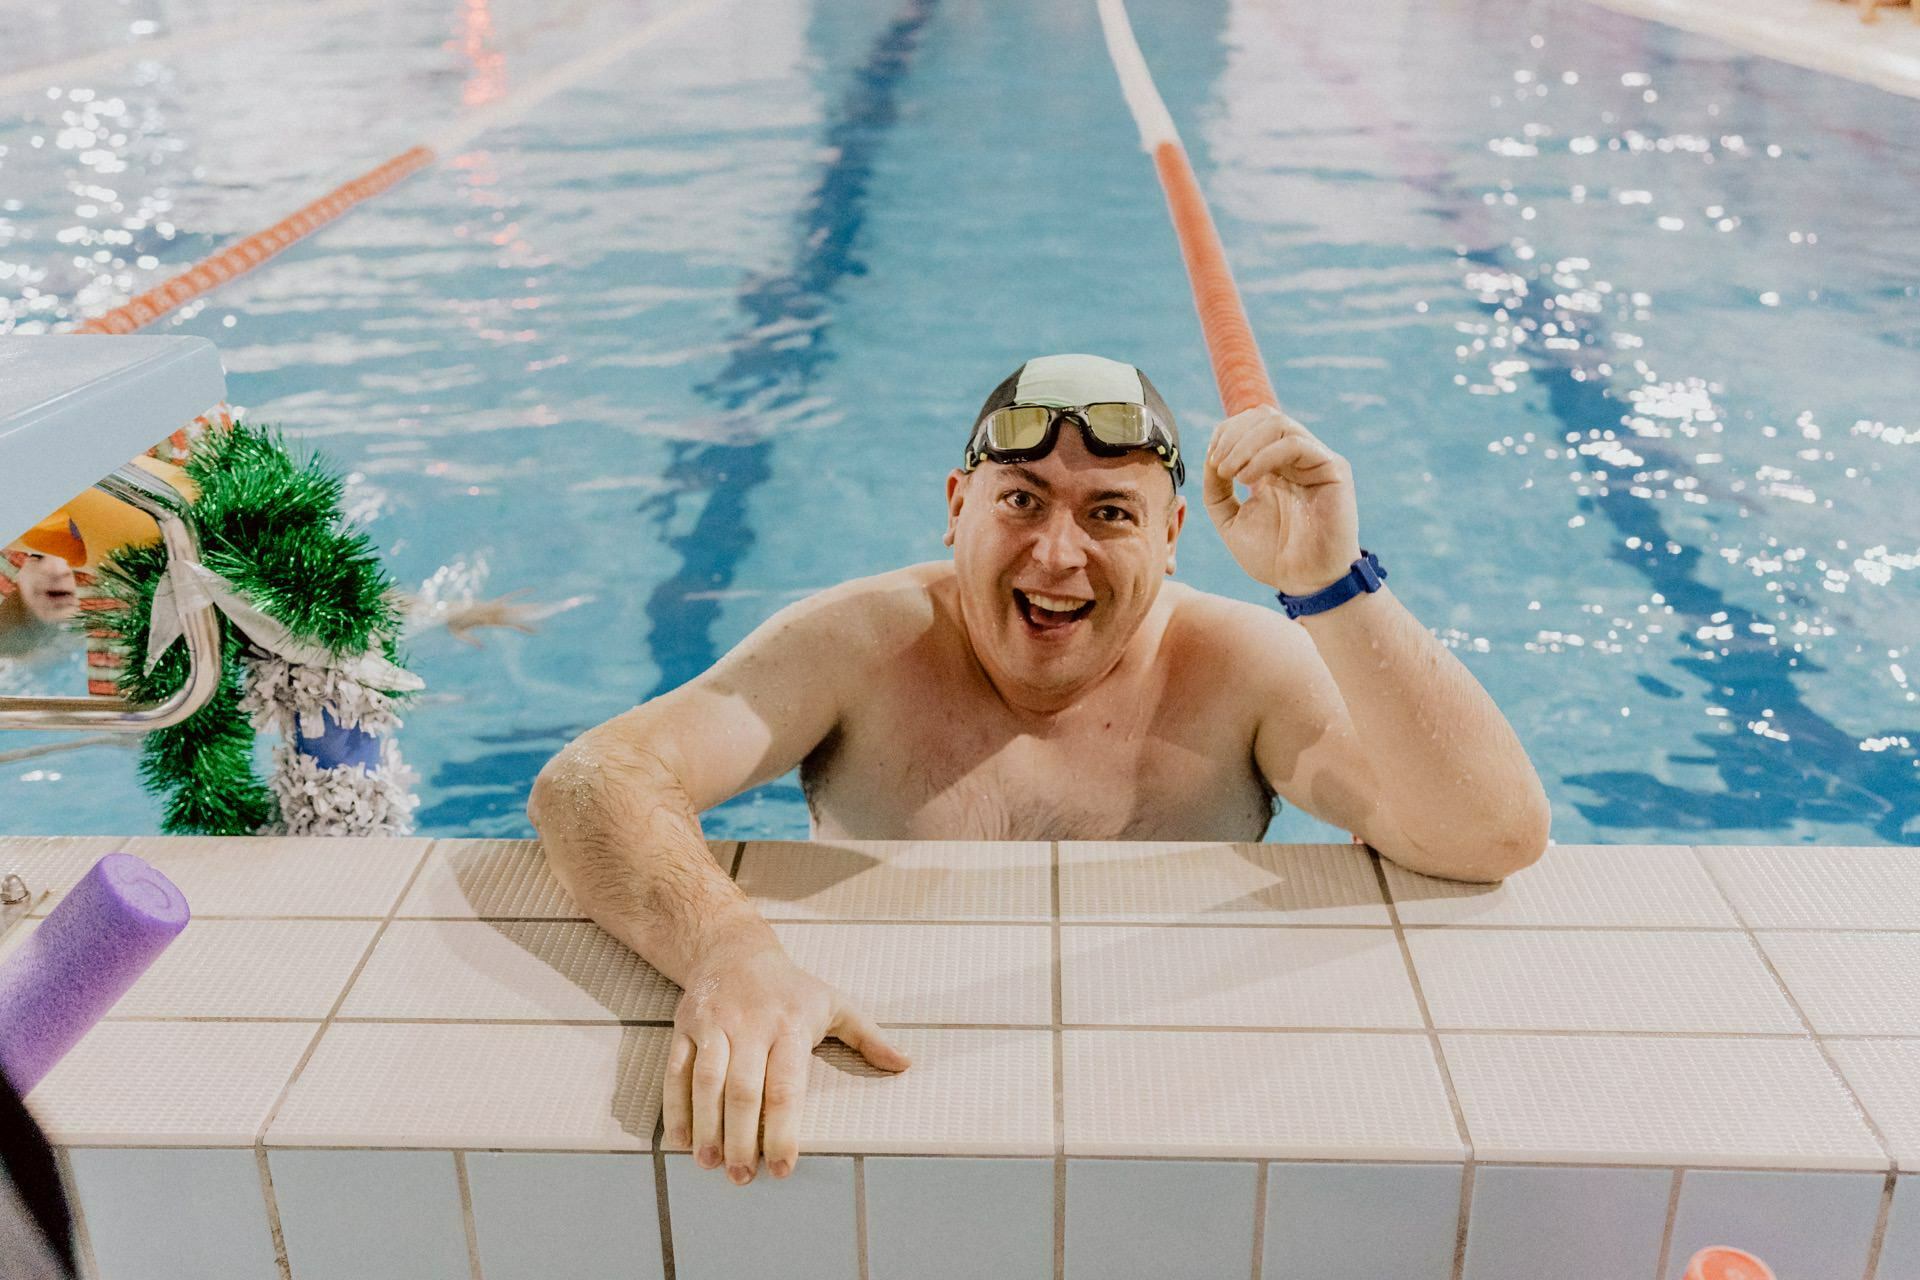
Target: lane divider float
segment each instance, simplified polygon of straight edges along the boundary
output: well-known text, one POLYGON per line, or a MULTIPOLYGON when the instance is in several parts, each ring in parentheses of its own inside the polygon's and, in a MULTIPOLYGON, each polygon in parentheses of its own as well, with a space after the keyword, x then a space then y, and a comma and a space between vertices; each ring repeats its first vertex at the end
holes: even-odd
POLYGON ((573 59, 500 101, 440 128, 424 144, 416 145, 342 185, 269 228, 243 237, 115 309, 73 326, 73 333, 126 334, 144 327, 223 284, 255 268, 366 201, 471 142, 479 134, 518 120, 546 99, 585 80, 728 0, 693 0, 635 29, 622 39, 573 59))
POLYGON ((1186 151, 1132 31, 1123 0, 1098 0, 1098 9, 1109 53, 1145 150, 1152 156, 1178 239, 1221 400, 1228 416, 1262 405, 1279 407, 1217 230, 1186 151))

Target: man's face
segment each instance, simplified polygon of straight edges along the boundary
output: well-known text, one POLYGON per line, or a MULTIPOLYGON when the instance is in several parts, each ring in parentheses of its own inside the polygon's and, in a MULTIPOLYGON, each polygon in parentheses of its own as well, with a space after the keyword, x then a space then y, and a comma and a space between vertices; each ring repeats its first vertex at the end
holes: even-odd
POLYGON ((949 524, 946 539, 954 553, 963 618, 974 649, 1003 692, 1032 701, 1034 710, 1056 709, 1111 670, 1154 602, 1162 579, 1173 570, 1175 544, 1185 516, 1185 500, 1175 496, 1167 470, 1150 451, 1105 458, 1088 452, 1078 426, 1063 421, 1054 449, 1044 458, 1012 465, 983 460, 972 473, 953 472, 948 478, 949 524))

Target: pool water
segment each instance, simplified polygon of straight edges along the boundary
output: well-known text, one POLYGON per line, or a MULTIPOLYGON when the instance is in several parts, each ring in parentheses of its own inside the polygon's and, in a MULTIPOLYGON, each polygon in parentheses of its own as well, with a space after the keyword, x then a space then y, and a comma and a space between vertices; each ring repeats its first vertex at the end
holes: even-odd
MULTIPOLYGON (((1203 179, 1283 403, 1355 466, 1364 541, 1390 567, 1394 592, 1455 651, 1502 707, 1543 776, 1559 842, 1920 843, 1920 526, 1909 496, 1920 481, 1920 104, 1571 0, 1505 4, 1321 6, 1134 0, 1134 26, 1203 179)), ((527 835, 524 798, 539 766, 575 733, 694 676, 785 602, 842 579, 944 556, 942 484, 982 396, 1027 355, 1084 349, 1140 363, 1168 398, 1196 455, 1220 412, 1165 211, 1086 0, 734 0, 476 142, 153 330, 209 336, 224 350, 232 401, 331 457, 397 576, 566 605, 530 636, 490 631, 477 651, 435 629, 409 645, 429 689, 402 731, 428 835, 527 835)), ((41 4, 0 18, 0 331, 39 332, 114 304, 667 8, 663 5, 340 1, 310 11, 137 1, 82 15, 41 4), (133 41, 168 41, 148 60, 40 83, 31 69, 133 41)), ((113 744, 0 762, 0 828, 25 833, 156 830, 131 749, 113 744)), ((807 811, 792 775, 707 814, 712 836, 804 837, 807 811)), ((1179 577, 1210 592, 1268 601, 1225 552, 1191 485, 1179 577)), ((6 691, 77 683, 70 658, 0 671, 6 691)), ((1287 807, 1268 838, 1311 841, 1338 834, 1287 807)), ((15 733, 0 754, 50 741, 15 733)))

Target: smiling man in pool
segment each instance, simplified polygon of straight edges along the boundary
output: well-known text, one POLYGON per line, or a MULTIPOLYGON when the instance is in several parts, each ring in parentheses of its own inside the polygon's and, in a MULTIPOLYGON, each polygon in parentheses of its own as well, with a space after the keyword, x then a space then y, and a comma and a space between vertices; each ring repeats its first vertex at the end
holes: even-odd
POLYGON ((790 1174, 810 1054, 822 1037, 836 1036, 884 1071, 909 1062, 844 995, 798 968, 704 844, 697 814, 800 765, 817 838, 1259 841, 1278 795, 1418 873, 1493 882, 1536 861, 1547 844, 1550 810, 1539 780, 1509 725, 1470 674, 1380 583, 1386 572, 1361 549, 1351 466, 1278 409, 1249 410, 1219 424, 1202 467, 1206 509, 1241 569, 1279 595, 1271 609, 1168 583, 1186 511, 1176 424, 1159 395, 1135 367, 1088 355, 1032 359, 993 392, 969 433, 963 464, 946 478, 948 562, 925 563, 830 588, 781 610, 701 676, 578 737, 542 770, 528 806, 555 875, 596 921, 683 987, 664 1087, 665 1141, 745 1184, 764 1155, 774 1176, 790 1174))

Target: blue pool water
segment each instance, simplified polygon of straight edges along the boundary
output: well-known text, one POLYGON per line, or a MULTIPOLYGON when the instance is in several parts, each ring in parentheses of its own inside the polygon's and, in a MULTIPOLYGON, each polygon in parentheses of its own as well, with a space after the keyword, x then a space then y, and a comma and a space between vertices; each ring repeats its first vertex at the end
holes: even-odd
MULTIPOLYGON (((1207 189, 1283 402, 1356 466, 1364 540, 1392 569, 1394 590, 1492 692, 1542 772, 1560 841, 1920 843, 1920 525, 1909 498, 1919 480, 1920 104, 1573 1, 1345 6, 1134 0, 1138 34, 1207 189)), ((942 483, 984 392, 1028 354, 1089 349, 1141 363, 1168 397, 1195 453, 1220 412, 1162 202, 1119 95, 1090 0, 736 0, 478 141, 161 327, 220 343, 235 403, 323 451, 351 476, 351 500, 404 584, 452 580, 571 606, 529 636, 491 631, 478 651, 428 630, 409 649, 431 689, 403 730, 429 835, 527 834, 523 800, 537 768, 574 733, 695 675, 783 603, 841 579, 944 555, 942 483)), ((663 10, 664 5, 406 0, 282 20, 254 5, 139 0, 86 17, 40 5, 0 15, 0 78, 130 41, 174 39, 153 58, 0 96, 0 330, 35 331, 101 310, 663 10)), ((151 832, 158 818, 122 745, 0 762, 0 830, 151 832)), ((807 812, 791 776, 708 814, 711 835, 804 836, 807 812)), ((1206 590, 1262 601, 1225 552, 1191 491, 1180 577, 1206 590)), ((70 658, 0 670, 0 689, 74 685, 70 658)), ((1321 839, 1329 829, 1287 808, 1268 838, 1321 839)), ((49 741, 8 734, 0 754, 49 741)))

